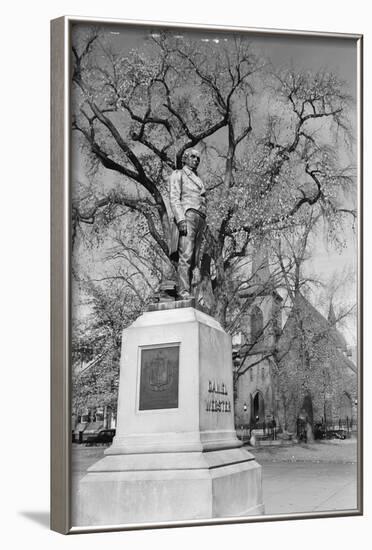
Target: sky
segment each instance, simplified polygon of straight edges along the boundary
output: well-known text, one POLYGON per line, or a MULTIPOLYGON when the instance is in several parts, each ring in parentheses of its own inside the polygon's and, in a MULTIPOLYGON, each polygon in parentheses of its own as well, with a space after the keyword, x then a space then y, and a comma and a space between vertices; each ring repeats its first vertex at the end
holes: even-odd
MULTIPOLYGON (((314 70, 328 68, 337 73, 348 83, 349 91, 355 98, 356 94, 357 54, 355 39, 350 38, 341 38, 337 37, 327 38, 316 36, 276 35, 261 34, 254 32, 242 34, 249 37, 252 45, 260 49, 262 53, 270 59, 275 67, 293 64, 300 68, 308 68, 314 70)), ((151 34, 159 32, 159 28, 149 27, 133 27, 122 25, 105 25, 105 31, 120 52, 124 55, 132 49, 141 49, 144 39, 151 34)), ((231 33, 201 30, 196 32, 187 30, 183 31, 181 29, 176 31, 179 36, 186 34, 191 37, 206 40, 222 41, 231 37, 231 33)), ((79 28, 84 26, 80 23, 79 28)))

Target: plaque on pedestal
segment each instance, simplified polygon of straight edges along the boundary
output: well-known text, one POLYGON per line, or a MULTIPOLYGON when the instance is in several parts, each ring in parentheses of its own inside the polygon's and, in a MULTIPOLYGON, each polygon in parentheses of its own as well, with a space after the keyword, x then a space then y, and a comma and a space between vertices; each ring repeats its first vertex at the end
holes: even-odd
POLYGON ((171 346, 158 346, 140 349, 140 381, 139 410, 150 410, 178 408, 179 356, 179 345, 171 346))

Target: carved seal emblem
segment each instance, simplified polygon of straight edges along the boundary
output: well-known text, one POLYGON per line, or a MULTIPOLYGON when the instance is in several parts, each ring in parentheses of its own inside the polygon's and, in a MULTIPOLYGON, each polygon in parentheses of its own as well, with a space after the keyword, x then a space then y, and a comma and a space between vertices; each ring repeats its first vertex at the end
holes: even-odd
POLYGON ((151 390, 157 392, 162 391, 166 391, 171 385, 173 381, 173 372, 172 363, 161 351, 152 359, 148 368, 148 382, 151 390))

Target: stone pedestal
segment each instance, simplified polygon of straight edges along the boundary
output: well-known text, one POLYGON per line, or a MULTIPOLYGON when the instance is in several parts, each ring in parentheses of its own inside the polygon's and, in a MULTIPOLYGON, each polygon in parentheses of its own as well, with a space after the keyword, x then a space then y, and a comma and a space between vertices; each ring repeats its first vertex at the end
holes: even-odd
POLYGON ((216 320, 192 307, 174 309, 169 304, 167 309, 145 312, 123 334, 116 437, 104 457, 90 468, 80 484, 76 525, 119 525, 133 523, 167 522, 258 514, 263 512, 261 481, 261 468, 237 438, 234 427, 231 340, 216 320))

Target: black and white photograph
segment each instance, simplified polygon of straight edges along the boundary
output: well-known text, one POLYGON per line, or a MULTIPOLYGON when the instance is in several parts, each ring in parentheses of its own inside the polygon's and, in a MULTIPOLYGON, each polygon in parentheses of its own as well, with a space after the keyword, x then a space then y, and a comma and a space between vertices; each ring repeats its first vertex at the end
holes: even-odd
POLYGON ((69 210, 70 300, 70 399, 65 421, 69 427, 70 519, 72 532, 154 525, 189 525, 294 518, 357 515, 361 514, 361 390, 359 274, 360 256, 360 35, 270 32, 260 30, 75 20, 69 24, 69 112, 70 206, 69 210))

